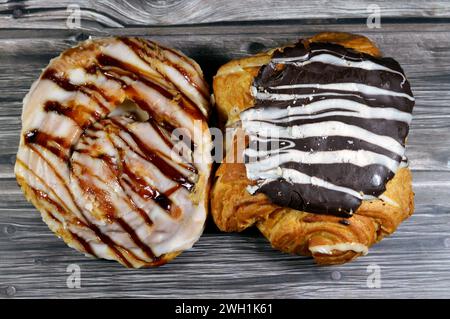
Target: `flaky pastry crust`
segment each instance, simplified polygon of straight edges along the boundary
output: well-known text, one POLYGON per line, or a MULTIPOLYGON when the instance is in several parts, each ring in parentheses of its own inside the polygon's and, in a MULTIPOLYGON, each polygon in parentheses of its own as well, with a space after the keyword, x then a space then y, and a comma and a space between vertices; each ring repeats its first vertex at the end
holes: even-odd
MULTIPOLYGON (((245 133, 238 129, 231 147, 226 152, 226 159, 217 170, 211 196, 211 212, 217 226, 223 231, 238 232, 255 225, 276 249, 289 253, 310 256, 319 264, 341 264, 352 260, 366 252, 366 248, 381 240, 385 236, 393 233, 401 222, 414 212, 414 194, 412 188, 412 178, 409 168, 400 168, 394 177, 387 184, 384 196, 391 200, 387 202, 379 199, 365 200, 352 217, 344 219, 336 216, 310 213, 279 206, 272 203, 265 194, 259 193, 252 195, 245 189, 253 183, 247 178, 245 166, 241 160, 243 148, 238 146, 236 142, 238 136, 245 133)), ((261 66, 269 63, 275 49, 268 52, 245 58, 231 61, 220 68, 214 78, 213 86, 216 105, 222 123, 227 126, 231 126, 238 121, 240 112, 253 106, 254 102, 250 89, 251 85, 261 66)), ((345 33, 327 33, 318 34, 304 41, 311 42, 330 42, 378 57, 382 55, 379 50, 367 37, 345 33)))

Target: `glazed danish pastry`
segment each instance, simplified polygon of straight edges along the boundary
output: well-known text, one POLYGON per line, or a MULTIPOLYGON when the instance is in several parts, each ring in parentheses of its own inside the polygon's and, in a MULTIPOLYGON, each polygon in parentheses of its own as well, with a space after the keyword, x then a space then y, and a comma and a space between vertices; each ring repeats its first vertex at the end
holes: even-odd
POLYGON ((75 47, 67 50, 51 61, 25 97, 23 105, 21 138, 15 168, 17 180, 26 196, 38 209, 47 225, 70 246, 88 255, 117 261, 127 267, 157 266, 165 263, 193 245, 201 235, 207 214, 209 183, 211 164, 211 140, 207 120, 210 111, 209 90, 197 63, 176 50, 167 48, 148 40, 136 38, 112 38, 86 41, 75 47), (184 152, 174 152, 174 147, 183 142, 184 152), (182 134, 186 140, 179 140, 182 134))
POLYGON ((322 33, 289 46, 275 49, 258 55, 229 62, 220 68, 213 82, 215 99, 221 119, 225 126, 234 130, 234 139, 226 151, 226 158, 217 171, 211 197, 211 209, 216 224, 222 231, 240 231, 255 224, 275 248, 291 253, 312 256, 319 264, 334 264, 347 262, 366 253, 369 247, 394 231, 401 222, 413 213, 413 198, 411 175, 405 155, 405 144, 415 100, 401 66, 393 59, 383 57, 375 45, 365 37, 344 33, 322 33))

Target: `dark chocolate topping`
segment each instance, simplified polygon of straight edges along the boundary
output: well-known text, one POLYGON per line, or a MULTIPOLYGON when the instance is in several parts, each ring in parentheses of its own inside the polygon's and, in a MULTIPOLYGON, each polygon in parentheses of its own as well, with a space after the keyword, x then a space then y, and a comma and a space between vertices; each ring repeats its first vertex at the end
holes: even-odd
POLYGON ((245 152, 247 174, 250 179, 257 181, 256 191, 264 193, 276 204, 304 211, 349 216, 361 205, 362 200, 379 196, 386 190, 386 184, 396 173, 404 156, 405 139, 408 133, 414 101, 409 84, 399 64, 391 58, 376 58, 335 44, 325 43, 313 43, 306 45, 300 41, 295 46, 276 51, 270 63, 262 67, 254 81, 252 91, 255 98, 255 106, 241 113, 242 126, 250 136, 250 143, 245 152))

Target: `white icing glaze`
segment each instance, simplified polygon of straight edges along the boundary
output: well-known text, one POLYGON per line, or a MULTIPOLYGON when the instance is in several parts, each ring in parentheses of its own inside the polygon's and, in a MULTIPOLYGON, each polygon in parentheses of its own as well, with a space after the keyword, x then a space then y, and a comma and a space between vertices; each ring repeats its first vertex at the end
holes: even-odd
MULTIPOLYGON (((343 59, 335 56, 331 54, 321 54, 312 57, 306 60, 307 57, 295 59, 296 60, 287 60, 279 61, 279 63, 292 63, 297 66, 304 66, 313 63, 321 62, 319 63, 329 64, 337 66, 346 67, 359 68, 367 70, 373 70, 384 71, 400 75, 403 79, 402 84, 406 81, 406 77, 400 72, 393 70, 392 69, 373 62, 369 60, 359 61, 352 61, 343 59)), ((313 53, 321 51, 330 52, 327 50, 312 50, 313 53)))
POLYGON ((384 155, 369 151, 363 150, 347 150, 316 152, 306 152, 292 149, 279 153, 278 150, 270 151, 257 151, 253 149, 245 149, 245 155, 250 156, 255 156, 267 157, 256 162, 249 161, 247 165, 247 172, 252 179, 258 176, 259 172, 263 172, 270 169, 277 167, 282 163, 293 162, 293 161, 305 164, 322 164, 345 163, 350 163, 360 167, 364 167, 373 164, 383 165, 395 173, 399 165, 396 161, 384 155), (267 155, 274 155, 269 157, 267 155))
MULTIPOLYGON (((323 89, 343 91, 348 91, 352 92, 355 91, 360 92, 367 95, 386 95, 406 98, 411 101, 415 101, 414 97, 413 97, 405 93, 397 92, 359 83, 354 83, 351 82, 347 83, 338 83, 316 84, 313 83, 309 84, 301 84, 285 85, 270 87, 270 89, 274 89, 278 90, 300 88, 310 88, 323 89)), ((294 100, 294 97, 290 98, 294 100)))
POLYGON ((314 97, 339 96, 343 97, 350 96, 359 97, 358 94, 347 93, 331 92, 323 92, 311 94, 286 94, 270 93, 266 91, 262 92, 258 91, 257 88, 252 86, 251 89, 252 94, 255 98, 263 100, 280 101, 293 101, 294 105, 298 99, 306 99, 306 98, 310 99, 314 97))
MULTIPOLYGON (((242 127, 250 134, 269 137, 274 136, 284 138, 303 138, 319 136, 344 136, 358 139, 375 144, 401 156, 404 156, 404 147, 392 137, 388 136, 379 135, 357 126, 335 121, 326 121, 318 123, 305 124, 299 126, 295 125, 293 126, 283 127, 254 119, 250 120, 246 119, 244 120, 241 116, 242 127)), ((265 110, 263 112, 271 112, 265 110)))
MULTIPOLYGON (((380 108, 367 106, 367 105, 350 100, 336 98, 316 101, 308 104, 307 107, 301 106, 293 106, 289 108, 272 108, 263 112, 259 109, 250 109, 241 116, 242 120, 250 119, 265 120, 269 120, 274 123, 285 123, 296 120, 303 119, 316 119, 331 116, 344 116, 371 119, 369 118, 400 121, 409 124, 412 119, 412 114, 404 112, 392 107, 386 107, 380 108), (313 114, 315 113, 329 110, 334 108, 346 110, 352 112, 340 111, 330 111, 319 114, 313 114)), ((257 93, 256 97, 260 98, 257 93)), ((315 94, 310 95, 314 96, 315 94)))
POLYGON ((386 195, 384 194, 383 194, 379 196, 380 199, 385 202, 391 205, 396 207, 400 207, 400 205, 395 201, 386 195))
POLYGON ((279 58, 273 58, 271 61, 274 63, 284 63, 298 61, 302 61, 309 57, 309 53, 306 54, 302 56, 287 57, 279 58))
POLYGON ((368 247, 362 244, 358 243, 338 243, 340 244, 328 245, 320 245, 309 247, 309 249, 313 254, 316 253, 331 255, 333 254, 333 251, 353 251, 357 253, 360 253, 364 255, 367 255, 368 251, 368 247))
MULTIPOLYGON (((358 198, 362 199, 362 195, 359 193, 349 188, 338 186, 316 177, 307 175, 298 171, 293 169, 282 168, 278 168, 265 171, 262 173, 258 172, 256 176, 264 178, 264 183, 267 183, 278 178, 282 178, 289 182, 297 184, 308 184, 340 192, 346 193, 358 198)), ((249 169, 249 178, 252 179, 256 175, 250 175, 253 173, 249 169)))

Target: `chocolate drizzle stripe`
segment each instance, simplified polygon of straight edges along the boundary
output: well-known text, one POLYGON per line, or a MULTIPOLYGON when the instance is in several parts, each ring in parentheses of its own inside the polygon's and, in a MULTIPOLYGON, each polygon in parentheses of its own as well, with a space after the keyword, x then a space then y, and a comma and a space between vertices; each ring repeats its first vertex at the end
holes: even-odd
POLYGON ((97 60, 100 65, 101 66, 96 69, 107 77, 120 83, 121 83, 124 88, 128 88, 129 86, 126 82, 119 79, 124 76, 128 77, 133 80, 141 82, 148 87, 153 89, 159 93, 163 96, 169 99, 174 98, 174 94, 160 84, 155 82, 151 80, 137 68, 132 65, 125 62, 119 60, 115 58, 104 54, 100 54, 97 58, 97 60), (104 67, 114 67, 108 70, 104 67))
POLYGON ((173 217, 178 217, 179 208, 172 201, 172 200, 168 197, 182 186, 179 184, 164 192, 162 192, 153 186, 149 185, 143 178, 133 173, 127 164, 122 159, 122 169, 124 174, 128 176, 129 180, 125 179, 121 179, 120 182, 124 190, 123 184, 125 184, 135 193, 139 195, 142 199, 147 200, 151 199, 160 207, 167 212, 173 217))
MULTIPOLYGON (((99 203, 102 210, 106 215, 106 218, 111 222, 117 222, 122 226, 124 226, 120 223, 119 218, 115 217, 116 215, 116 210, 112 203, 108 199, 107 194, 102 190, 98 188, 92 183, 87 182, 87 181, 76 176, 76 178, 82 190, 95 197, 99 203)), ((136 256, 136 255, 129 250, 118 244, 111 238, 105 234, 94 224, 90 223, 89 226, 103 242, 111 248, 119 259, 128 267, 132 266, 130 262, 120 250, 119 248, 123 249, 136 260, 144 261, 136 256)), ((137 236, 132 228, 128 227, 124 228, 122 227, 128 234, 134 240, 137 236)), ((134 242, 139 246, 138 243, 134 242)), ((93 177, 97 177, 95 176, 91 175, 93 177)))
POLYGON ((44 112, 54 112, 58 114, 62 115, 71 119, 82 129, 86 129, 92 122, 97 121, 101 119, 102 115, 95 110, 92 110, 82 105, 70 106, 65 106, 57 101, 47 101, 44 105, 44 112))
MULTIPOLYGON (((154 224, 153 222, 148 215, 146 211, 139 207, 131 197, 129 197, 129 201, 135 211, 137 211, 145 223, 148 227, 152 227, 154 224)), ((124 187, 123 184, 123 181, 120 181, 120 184, 123 190, 124 187)))
POLYGON ((158 261, 159 258, 155 256, 153 252, 150 247, 142 242, 142 241, 132 227, 130 227, 126 221, 121 218, 116 218, 116 220, 121 227, 130 235, 130 237, 135 244, 146 254, 146 256, 154 261, 158 261))
MULTIPOLYGON (((119 137, 121 141, 127 145, 128 149, 141 158, 146 161, 151 163, 153 162, 149 161, 147 156, 142 151, 138 146, 138 148, 137 152, 134 148, 125 138, 119 135, 117 135, 118 139, 119 137)), ((118 147, 117 145, 116 147, 118 147)))
POLYGON ((163 193, 152 187, 147 183, 140 177, 133 173, 126 163, 123 163, 123 172, 130 178, 131 182, 127 180, 123 180, 132 190, 142 198, 147 200, 150 199, 154 201, 165 211, 170 212, 173 204, 171 200, 163 193))
MULTIPOLYGON (((194 102, 191 101, 189 97, 185 96, 183 92, 163 87, 161 84, 156 81, 151 79, 136 67, 125 62, 116 59, 110 56, 103 54, 101 54, 97 57, 98 63, 103 66, 95 69, 101 72, 108 78, 121 82, 122 86, 128 91, 132 91, 132 87, 119 78, 122 76, 126 76, 135 81, 139 81, 148 87, 156 91, 169 100, 180 100, 179 105, 190 115, 196 119, 207 120, 200 111, 194 102), (106 67, 111 67, 115 69, 106 69, 106 67)), ((161 74, 166 81, 170 81, 166 77, 161 74)), ((147 107, 146 111, 151 111, 151 109, 147 107)), ((133 98, 137 98, 136 93, 133 98)), ((155 115, 153 112, 149 115, 155 115)))
POLYGON ((140 139, 137 135, 132 132, 124 125, 115 119, 111 119, 112 122, 119 127, 124 131, 131 137, 147 160, 153 164, 165 175, 172 180, 180 184, 188 190, 191 191, 193 188, 194 184, 187 179, 183 174, 176 170, 173 166, 169 165, 166 161, 160 158, 157 153, 153 150, 140 139))
MULTIPOLYGON (((73 239, 79 243, 83 248, 85 252, 95 257, 98 257, 93 250, 89 243, 79 236, 73 232, 69 230, 66 231, 71 235, 73 239)), ((62 224, 54 215, 54 214, 47 210, 43 211, 55 222, 60 225, 62 225, 62 224)), ((35 193, 36 194, 36 190, 33 190, 35 193)))
MULTIPOLYGON (((138 44, 126 38, 122 38, 122 42, 128 46, 143 62, 147 64, 153 69, 161 75, 167 81, 173 84, 179 91, 183 96, 183 98, 190 102, 188 105, 195 105, 196 109, 199 113, 195 113, 189 112, 189 114, 193 115, 197 118, 203 119, 205 118, 198 105, 189 97, 183 92, 182 88, 178 86, 175 82, 173 82, 169 79, 168 79, 167 75, 157 68, 154 68, 143 56, 145 55, 143 51, 144 49, 138 44), (200 112, 201 116, 199 115, 200 112)), ((158 59, 158 57, 155 57, 153 53, 148 50, 145 50, 148 55, 155 59, 158 59)), ((205 99, 204 94, 200 91, 199 91, 198 87, 194 86, 197 92, 201 95, 203 99, 205 99)), ((165 64, 170 64, 170 61, 164 61, 165 64)), ((192 80, 187 82, 192 85, 192 80)), ((186 108, 187 111, 191 108, 186 108)), ((183 74, 181 75, 185 78, 183 74)))
MULTIPOLYGON (((164 134, 161 127, 157 124, 156 125, 155 121, 157 118, 156 116, 152 116, 148 121, 148 122, 154 129, 158 134, 161 139, 171 148, 173 147, 173 144, 164 134)), ((153 114, 153 112, 147 102, 142 99, 138 98, 133 99, 141 108, 142 109, 148 111, 149 114, 153 114)), ((179 165, 188 170, 197 174, 198 172, 194 165, 186 162, 187 163, 179 163, 179 165)), ((153 151, 158 154, 158 155, 167 159, 168 160, 172 159, 167 156, 156 150, 153 151)), ((166 125, 168 124, 167 122, 166 125)))
MULTIPOLYGON (((390 91, 397 93, 406 92, 403 86, 406 85, 400 77, 393 77, 390 73, 383 71, 377 71, 365 70, 353 68, 349 69, 345 67, 319 63, 314 63, 301 67, 303 73, 307 72, 309 74, 307 78, 299 77, 295 82, 295 89, 306 88, 308 84, 314 83, 319 85, 332 84, 342 84, 347 83, 364 84, 370 87, 381 89, 385 87, 384 80, 386 77, 390 77, 389 84, 390 91), (323 72, 334 73, 333 81, 330 81, 322 76, 323 72)), ((289 90, 293 88, 289 86, 293 83, 280 76, 280 78, 267 85, 267 89, 280 90, 289 90)), ((281 74, 285 72, 293 72, 298 71, 300 67, 293 65, 283 65, 284 69, 281 74)), ((280 91, 279 93, 288 93, 280 91)), ((368 92, 367 94, 376 94, 368 92)))
MULTIPOLYGON (((113 161, 113 159, 109 156, 103 154, 97 157, 102 160, 108 167, 113 173, 115 173, 117 183, 121 185, 122 190, 125 190, 124 189, 121 178, 119 178, 119 170, 117 166, 113 161)), ((148 227, 152 227, 153 226, 153 222, 145 211, 139 207, 138 206, 130 196, 128 196, 129 203, 130 207, 138 213, 148 227)), ((106 137, 113 146, 114 144, 117 149, 117 147, 109 134, 106 134, 106 137)), ((89 134, 89 131, 86 131, 85 134, 89 134)), ((123 156, 120 157, 123 159, 123 156)), ((120 148, 119 151, 121 151, 120 148)))
MULTIPOLYGON (((187 70, 177 63, 175 63, 168 59, 167 56, 162 57, 155 54, 155 50, 151 49, 149 50, 147 41, 141 41, 137 39, 132 40, 127 38, 123 38, 122 41, 135 51, 138 55, 144 62, 149 63, 144 59, 140 50, 145 53, 145 56, 149 56, 162 62, 166 65, 176 70, 191 86, 195 88, 198 93, 205 99, 208 100, 209 96, 208 92, 203 91, 194 80, 187 70), (138 51, 139 49, 139 55, 138 51)), ((162 75, 163 75, 160 71, 156 69, 162 75)), ((198 71, 194 68, 195 72, 198 71)))
POLYGON ((57 211, 62 215, 66 215, 67 213, 63 206, 62 206, 58 203, 49 197, 48 194, 42 191, 37 189, 30 186, 29 186, 31 190, 35 193, 36 197, 37 197, 44 200, 51 205, 56 208, 57 211))
POLYGON ((48 216, 49 217, 53 220, 52 221, 60 225, 62 225, 61 221, 59 221, 55 215, 49 211, 45 210, 44 211, 48 216))
MULTIPOLYGON (((147 39, 146 42, 152 44, 153 47, 158 47, 173 54, 187 63, 200 75, 201 75, 201 71, 196 63, 182 54, 181 54, 177 51, 173 49, 157 44, 153 41, 147 39)), ((210 92, 204 92, 208 94, 210 92)))
POLYGON ((69 142, 63 138, 53 136, 47 133, 42 132, 37 129, 32 129, 34 130, 29 131, 24 134, 24 140, 26 144, 35 144, 40 146, 46 149, 57 156, 59 158, 64 161, 67 161, 68 159, 70 147, 71 146, 69 142))
MULTIPOLYGON (((171 150, 174 146, 173 142, 164 134, 163 129, 163 128, 156 123, 155 124, 155 120, 151 119, 148 121, 152 127, 158 134, 158 135, 171 150)), ((187 162, 176 163, 180 166, 196 174, 198 174, 198 169, 193 165, 195 164, 189 163, 187 158, 183 157, 183 159, 187 162)), ((171 157, 157 150, 154 151, 160 156, 163 157, 169 161, 171 160, 171 157)), ((143 108, 148 107, 148 106, 146 102, 141 100, 138 100, 140 106, 141 104, 143 108)), ((188 139, 187 135, 185 138, 188 139)))
MULTIPOLYGON (((138 206, 130 196, 128 196, 129 203, 130 207, 138 213, 141 217, 145 223, 148 227, 152 227, 153 226, 153 222, 148 215, 146 211, 145 211, 139 207, 138 206)), ((122 180, 118 178, 118 181, 124 191, 123 182, 122 180)))
MULTIPOLYGON (((47 198, 52 201, 51 202, 53 206, 57 205, 59 213, 64 213, 69 210, 68 208, 64 202, 60 197, 54 190, 54 189, 50 187, 42 177, 38 175, 26 165, 23 161, 18 158, 16 160, 19 165, 29 172, 45 187, 55 196, 58 201, 58 202, 51 200, 47 194, 40 196, 42 198, 47 198)), ((40 190, 38 190, 30 186, 35 192, 40 190)), ((40 193, 44 194, 41 190, 40 193)))
MULTIPOLYGON (((157 124, 154 120, 150 119, 148 122, 152 127, 158 134, 158 135, 170 149, 173 149, 174 145, 174 144, 170 139, 164 132, 162 127, 157 124)), ((187 162, 176 163, 180 166, 198 175, 198 171, 194 165, 188 162, 187 158, 183 157, 183 159, 187 162)), ((161 156, 169 160, 171 159, 170 157, 164 154, 159 152, 160 156, 161 156)))
POLYGON ((96 86, 92 84, 77 85, 73 84, 66 78, 62 75, 58 74, 56 70, 49 68, 42 74, 41 78, 50 80, 56 84, 60 87, 67 91, 77 91, 81 92, 85 94, 95 101, 102 110, 102 114, 107 114, 111 111, 108 107, 103 104, 93 92, 96 92, 101 95, 107 102, 110 98, 104 94, 104 92, 96 86))
MULTIPOLYGON (((152 199, 164 210, 175 216, 179 210, 177 207, 165 194, 149 184, 141 177, 134 173, 124 159, 124 150, 118 145, 114 141, 108 133, 107 137, 111 144, 119 151, 121 166, 120 172, 116 164, 114 164, 109 156, 103 155, 95 157, 106 163, 110 170, 115 173, 116 178, 116 182, 122 186, 122 190, 126 193, 123 183, 129 186, 133 191, 144 199, 152 199), (128 176, 129 180, 117 177, 122 173, 128 176)), ((138 212, 144 220, 150 227, 153 224, 146 213, 136 205, 131 197, 127 195, 130 207, 138 212)), ((115 136, 119 137, 127 146, 131 152, 133 152, 138 155, 128 143, 126 140, 116 133, 115 136)), ((89 173, 89 174, 98 179, 103 183, 107 183, 93 172, 85 168, 89 173)), ((117 124, 111 119, 100 122, 115 126, 117 124)), ((80 152, 92 157, 89 153, 88 149, 84 150, 76 150, 76 152, 80 152)), ((73 162, 81 167, 83 167, 83 163, 73 162)), ((182 186, 178 184, 174 189, 177 189, 182 186)), ((89 130, 85 132, 89 134, 89 130)), ((146 160, 146 157, 141 157, 146 160)), ((119 127, 120 130, 123 127, 119 127)))
MULTIPOLYGON (((126 266, 130 268, 132 267, 132 265, 128 259, 125 256, 118 248, 121 245, 118 245, 108 236, 102 233, 100 229, 96 226, 93 224, 89 224, 89 226, 94 232, 99 239, 110 249, 111 249, 119 261, 120 261, 126 266)), ((129 250, 125 250, 137 260, 140 260, 133 255, 129 250)))
POLYGON ((75 206, 77 208, 78 212, 81 212, 81 208, 78 205, 71 190, 69 188, 64 179, 48 159, 32 145, 28 145, 28 146, 32 151, 33 152, 43 160, 54 173, 57 178, 66 190, 70 197, 72 202, 75 206))
POLYGON ((98 257, 96 253, 94 251, 89 243, 81 237, 72 231, 69 231, 69 232, 74 239, 79 242, 86 252, 87 253, 95 257, 98 257))
MULTIPOLYGON (((58 212, 63 215, 67 215, 68 214, 66 210, 59 204, 51 199, 48 195, 48 194, 42 191, 29 186, 34 193, 36 197, 40 199, 45 201, 54 207, 55 207, 58 212)), ((90 245, 86 241, 75 234, 72 231, 68 230, 68 231, 74 238, 76 240, 80 243, 87 253, 92 254, 90 255, 96 256, 95 252, 92 249, 90 245)), ((54 215, 54 214, 47 210, 45 210, 48 215, 55 221, 61 224, 61 223, 54 215)))
MULTIPOLYGON (((109 245, 112 241, 108 236, 101 234, 101 232, 96 226, 89 222, 84 215, 82 211, 80 211, 83 215, 85 221, 77 220, 77 224, 82 225, 85 227, 89 228, 94 231, 97 236, 114 251, 117 256, 129 267, 131 267, 131 265, 121 253, 116 248, 109 245)), ((35 189, 30 186, 35 193, 37 197, 38 197, 46 201, 57 209, 60 214, 66 215, 70 214, 68 208, 58 203, 50 198, 47 194, 42 191, 35 189)), ((55 193, 55 195, 63 204, 64 202, 56 194, 45 181, 44 181, 30 169, 19 159, 16 160, 22 165, 42 182, 45 187, 55 193)), ((95 256, 95 254, 91 254, 95 256)))
MULTIPOLYGON (((140 215, 143 220, 148 227, 152 227, 153 223, 145 211, 138 207, 134 202, 131 197, 127 196, 127 203, 130 208, 131 209, 140 215)), ((118 168, 115 168, 110 157, 103 155, 95 158, 100 160, 107 165, 110 170, 114 173, 119 174, 118 168)), ((75 164, 84 169, 86 173, 97 179, 103 184, 107 184, 110 182, 104 180, 99 176, 94 174, 94 172, 85 168, 82 163, 76 161, 72 161, 72 165, 75 164)), ((115 180, 118 184, 122 186, 122 182, 116 175, 115 180)), ((75 151, 78 152, 83 153, 90 156, 89 152, 86 150, 81 151, 75 151)))

